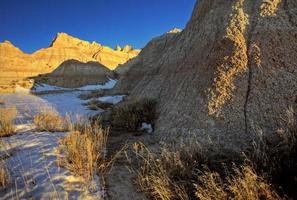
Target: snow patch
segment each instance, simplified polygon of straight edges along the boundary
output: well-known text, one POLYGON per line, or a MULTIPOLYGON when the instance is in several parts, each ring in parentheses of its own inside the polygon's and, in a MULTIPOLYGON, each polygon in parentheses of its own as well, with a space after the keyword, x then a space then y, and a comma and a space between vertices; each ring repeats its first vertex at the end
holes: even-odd
POLYGON ((148 133, 153 133, 153 130, 152 125, 147 123, 143 122, 140 130, 142 131, 146 131, 148 133))
POLYGON ((113 96, 107 96, 99 97, 98 100, 102 102, 110 103, 115 105, 116 104, 120 103, 126 95, 117 95, 113 96))
POLYGON ((96 90, 111 89, 116 85, 117 81, 118 80, 110 79, 105 83, 104 84, 88 85, 76 88, 67 88, 56 86, 45 84, 39 84, 37 85, 32 89, 33 93, 37 93, 55 91, 71 91, 75 90, 80 91, 89 91, 96 90))

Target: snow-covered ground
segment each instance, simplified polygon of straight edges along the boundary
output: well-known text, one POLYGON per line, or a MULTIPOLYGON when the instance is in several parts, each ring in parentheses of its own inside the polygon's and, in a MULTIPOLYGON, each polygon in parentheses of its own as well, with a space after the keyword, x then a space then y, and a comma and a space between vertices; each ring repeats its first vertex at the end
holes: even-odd
POLYGON ((115 85, 117 82, 117 80, 109 79, 109 81, 108 81, 104 84, 91 85, 87 85, 82 87, 76 88, 67 88, 55 86, 50 85, 46 84, 41 84, 34 86, 34 88, 32 90, 33 93, 40 93, 45 92, 62 91, 74 91, 72 90, 81 91, 87 91, 105 89, 112 89, 115 85))
POLYGON ((123 100, 126 95, 116 95, 114 96, 107 96, 99 97, 98 100, 102 102, 110 103, 115 105, 116 104, 120 103, 122 100, 123 102, 123 100))
MULTIPOLYGON (((67 133, 34 132, 33 117, 38 113, 46 109, 53 109, 58 112, 63 116, 70 113, 73 116, 78 115, 85 117, 96 114, 103 111, 91 111, 82 105, 85 102, 77 97, 86 90, 99 89, 111 89, 115 84, 114 80, 110 80, 109 83, 99 87, 88 86, 63 93, 56 93, 37 96, 29 94, 0 94, 0 99, 5 101, 5 107, 16 106, 18 113, 16 121, 18 132, 15 136, 0 139, 5 145, 0 145, 0 156, 7 152, 10 156, 5 161, 11 173, 12 181, 8 189, 0 189, 0 200, 13 199, 101 199, 102 191, 100 187, 100 181, 98 177, 90 184, 86 184, 82 178, 74 177, 70 172, 63 168, 59 168, 56 162, 57 158, 56 150, 58 145, 58 141, 67 133)), ((125 96, 107 97, 101 97, 103 101, 110 102, 115 104, 121 101, 125 96)))
POLYGON ((99 181, 88 184, 81 178, 73 176, 70 172, 62 168, 57 165, 57 156, 56 149, 59 139, 63 137, 66 133, 31 132, 33 131, 29 129, 9 138, 4 138, 5 147, 1 147, 1 152, 5 148, 7 153, 11 155, 6 161, 6 164, 11 172, 12 180, 11 186, 6 190, 0 189, 0 200, 15 199, 96 199, 101 199, 101 194, 103 194, 99 186, 99 181))

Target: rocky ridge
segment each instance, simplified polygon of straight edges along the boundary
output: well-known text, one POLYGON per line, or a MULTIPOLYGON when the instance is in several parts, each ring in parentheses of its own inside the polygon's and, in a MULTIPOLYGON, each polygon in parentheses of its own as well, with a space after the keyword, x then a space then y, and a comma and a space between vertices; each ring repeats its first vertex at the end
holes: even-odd
POLYGON ((113 49, 94 42, 90 43, 71 36, 65 33, 58 33, 48 48, 41 49, 31 54, 26 54, 12 44, 11 42, 7 41, 0 43, 0 87, 8 87, 25 78, 38 75, 52 72, 65 61, 73 59, 86 63, 91 61, 100 63, 101 64, 112 70, 116 68, 120 64, 124 63, 136 56, 137 56, 140 51, 135 49, 128 45, 124 47, 120 52, 113 49))

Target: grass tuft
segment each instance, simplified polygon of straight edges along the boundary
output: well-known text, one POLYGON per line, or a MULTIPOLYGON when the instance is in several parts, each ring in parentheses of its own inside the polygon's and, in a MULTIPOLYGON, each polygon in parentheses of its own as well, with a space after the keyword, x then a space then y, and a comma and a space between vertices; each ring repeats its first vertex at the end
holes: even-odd
POLYGON ((0 137, 7 137, 13 135, 15 132, 14 122, 16 118, 17 114, 17 112, 16 107, 12 107, 10 108, 0 108, 0 137))
POLYGON ((59 164, 65 167, 75 174, 83 177, 87 180, 91 180, 94 176, 96 169, 103 171, 106 166, 106 145, 109 131, 104 129, 97 125, 85 125, 83 126, 77 126, 65 137, 60 141, 60 145, 59 149, 60 157, 59 164))
POLYGON ((44 111, 34 117, 34 122, 37 131, 59 132, 64 132, 69 130, 70 123, 68 117, 62 117, 56 112, 52 110, 47 110, 45 111, 44 111))
POLYGON ((5 165, 0 163, 0 188, 4 188, 7 187, 10 182, 10 177, 9 172, 5 165))

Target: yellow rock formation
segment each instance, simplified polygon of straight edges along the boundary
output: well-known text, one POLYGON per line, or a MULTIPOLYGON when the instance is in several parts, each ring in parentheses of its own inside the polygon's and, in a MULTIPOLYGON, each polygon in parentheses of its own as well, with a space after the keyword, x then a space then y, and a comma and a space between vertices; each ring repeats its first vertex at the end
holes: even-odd
POLYGON ((128 45, 121 50, 116 50, 99 44, 95 42, 90 43, 71 36, 65 33, 58 33, 54 40, 51 43, 50 47, 41 49, 31 54, 26 54, 12 44, 8 40, 0 44, 0 90, 5 88, 9 89, 18 82, 19 84, 24 78, 52 72, 54 70, 65 61, 73 59, 86 63, 91 61, 98 62, 103 65, 112 70, 116 68, 119 65, 125 63, 139 54, 140 50, 136 50, 129 46, 128 45))

